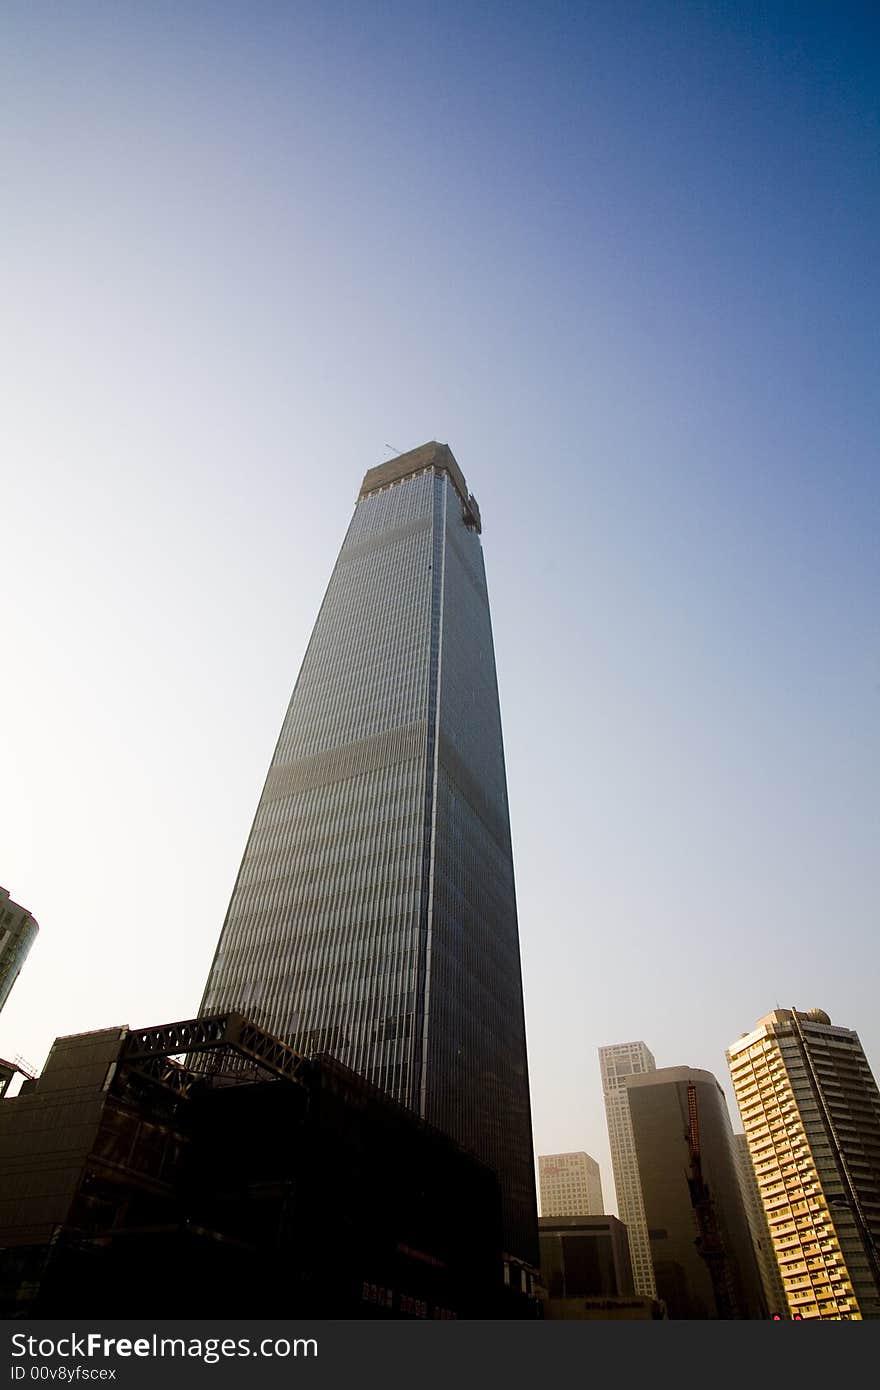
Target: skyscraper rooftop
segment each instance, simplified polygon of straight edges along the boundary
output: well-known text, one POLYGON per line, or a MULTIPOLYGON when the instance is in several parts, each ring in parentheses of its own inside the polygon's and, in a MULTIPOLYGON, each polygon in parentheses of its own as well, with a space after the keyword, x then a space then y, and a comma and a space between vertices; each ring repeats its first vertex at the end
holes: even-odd
POLYGON ((481 532, 481 518, 475 499, 468 491, 464 476, 449 446, 435 441, 431 441, 369 469, 364 477, 358 500, 426 469, 433 469, 436 474, 447 474, 477 531, 481 532))

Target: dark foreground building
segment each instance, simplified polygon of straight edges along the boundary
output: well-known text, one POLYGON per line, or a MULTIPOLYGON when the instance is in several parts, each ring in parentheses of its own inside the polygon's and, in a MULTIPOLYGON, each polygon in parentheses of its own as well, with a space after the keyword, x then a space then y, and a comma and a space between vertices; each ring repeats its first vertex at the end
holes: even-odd
POLYGON ((41 1078, 25 1083, 17 1097, 0 1100, 0 1317, 186 1317, 487 1318, 534 1315, 536 1305, 503 1285, 500 1190, 496 1176, 470 1154, 331 1058, 303 1058, 240 1016, 230 1015, 139 1031, 121 1028, 57 1039, 41 1078))
POLYGON ((300 1052, 329 1053, 475 1154, 500 1176, 507 1254, 537 1265, 537 1215, 517 913, 501 721, 479 510, 448 445, 431 442, 367 471, 296 682, 253 822, 202 1002, 202 1015, 239 1011, 300 1052))
POLYGON ((543 1216, 538 1221, 538 1237, 541 1244, 541 1279, 546 1296, 544 1315, 547 1319, 624 1318, 660 1318, 663 1314, 662 1305, 651 1298, 636 1297, 627 1228, 614 1216, 543 1216))
POLYGON ((571 1217, 543 1217, 539 1219, 539 1233, 542 1281, 550 1299, 592 1296, 632 1296, 635 1292, 627 1229, 615 1216, 603 1215, 571 1217))
POLYGON ((627 1227, 614 1216, 600 1214, 592 1216, 540 1218, 539 1225, 542 1283, 545 1296, 544 1317, 548 1320, 654 1320, 666 1317, 664 1305, 658 1300, 637 1294, 635 1290, 627 1227))

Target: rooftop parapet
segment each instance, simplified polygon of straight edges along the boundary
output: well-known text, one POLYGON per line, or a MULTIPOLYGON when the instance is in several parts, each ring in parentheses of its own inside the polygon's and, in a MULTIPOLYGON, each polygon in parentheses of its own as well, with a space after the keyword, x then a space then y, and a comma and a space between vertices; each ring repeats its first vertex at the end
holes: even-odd
POLYGON ((447 473, 462 503, 466 523, 481 534, 481 520, 479 508, 473 495, 469 494, 464 476, 448 445, 431 441, 368 470, 364 477, 358 497, 358 502, 371 494, 431 467, 438 474, 447 473))

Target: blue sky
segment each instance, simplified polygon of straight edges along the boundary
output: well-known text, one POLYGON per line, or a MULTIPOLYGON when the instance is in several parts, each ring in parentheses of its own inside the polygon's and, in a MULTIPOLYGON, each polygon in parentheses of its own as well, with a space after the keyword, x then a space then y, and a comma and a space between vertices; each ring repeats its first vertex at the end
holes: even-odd
POLYGON ((775 1005, 819 1006, 858 1031, 879 1070, 877 899, 878 255, 880 88, 877 7, 845 4, 249 4, 6 4, 0 17, 2 485, 4 661, 0 881, 39 918, 42 936, 0 1020, 0 1054, 22 1052, 40 1064, 54 1035, 119 1022, 148 1024, 194 1013, 287 699, 365 469, 429 438, 449 441, 481 506, 508 759, 537 1151, 587 1148, 603 1161, 607 1205, 613 1206, 595 1048, 643 1037, 661 1064, 705 1066, 725 1081, 723 1048, 775 1005))

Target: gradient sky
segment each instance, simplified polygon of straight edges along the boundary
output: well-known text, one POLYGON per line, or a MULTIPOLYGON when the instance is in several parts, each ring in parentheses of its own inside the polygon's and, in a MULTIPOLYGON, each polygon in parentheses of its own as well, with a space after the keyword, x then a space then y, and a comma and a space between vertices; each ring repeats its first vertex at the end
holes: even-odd
POLYGON ((858 1032, 879 1072, 877 893, 880 158, 880 12, 875 4, 639 3, 259 3, 16 3, 0 11, 0 533, 1 537, 0 882, 39 919, 42 934, 0 1019, 0 1055, 23 1054, 40 1066, 55 1034, 168 1021, 195 1013, 288 696, 366 468, 431 438, 449 442, 481 506, 506 743, 537 1152, 586 1148, 602 1161, 607 1208, 614 1206, 596 1047, 641 1037, 661 1064, 707 1067, 727 1085, 724 1048, 774 1006, 820 1007, 858 1032))

